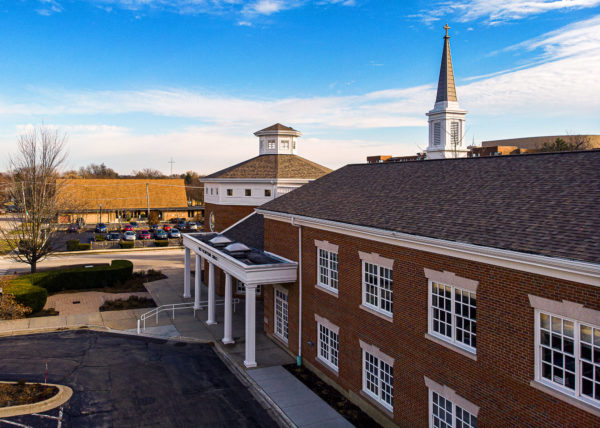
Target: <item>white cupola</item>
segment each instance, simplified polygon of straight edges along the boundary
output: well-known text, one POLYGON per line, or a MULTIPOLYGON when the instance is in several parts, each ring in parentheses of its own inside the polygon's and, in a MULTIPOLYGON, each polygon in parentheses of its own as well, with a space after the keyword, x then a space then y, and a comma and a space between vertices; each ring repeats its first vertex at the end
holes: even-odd
POLYGON ((297 143, 296 139, 302 135, 301 132, 278 123, 267 128, 261 130, 254 133, 255 136, 259 137, 259 155, 276 154, 297 154, 297 143))
POLYGON ((460 108, 457 99, 449 41, 448 31, 450 27, 446 24, 444 28, 446 32, 444 39, 444 43, 435 107, 427 113, 429 125, 429 141, 426 159, 438 159, 466 157, 468 151, 465 140, 465 124, 467 111, 460 108))

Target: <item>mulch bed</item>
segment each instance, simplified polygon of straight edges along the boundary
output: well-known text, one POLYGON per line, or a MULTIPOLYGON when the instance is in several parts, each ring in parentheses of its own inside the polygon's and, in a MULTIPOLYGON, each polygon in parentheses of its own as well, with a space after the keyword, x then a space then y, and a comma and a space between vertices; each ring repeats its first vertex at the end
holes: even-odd
POLYGON ((103 305, 99 307, 100 312, 107 311, 120 310, 135 309, 156 307, 154 300, 150 298, 134 296, 131 296, 127 299, 118 299, 106 301, 103 305))
POLYGON ((380 425, 341 394, 334 388, 326 383, 304 366, 298 367, 295 363, 282 366, 291 373, 344 417, 355 426, 369 428, 380 427, 380 425))
POLYGON ((0 383, 0 408, 4 407, 31 404, 43 401, 50 398, 58 393, 58 388, 51 386, 47 386, 39 384, 26 384, 23 380, 16 383, 0 383))

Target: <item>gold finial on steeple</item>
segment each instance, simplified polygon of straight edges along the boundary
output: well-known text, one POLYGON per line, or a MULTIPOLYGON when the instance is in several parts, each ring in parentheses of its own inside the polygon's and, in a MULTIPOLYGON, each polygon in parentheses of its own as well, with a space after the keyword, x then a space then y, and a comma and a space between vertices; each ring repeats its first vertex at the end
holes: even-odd
POLYGON ((445 30, 445 37, 443 38, 449 38, 448 33, 448 31, 451 27, 446 23, 447 24, 443 27, 445 30))

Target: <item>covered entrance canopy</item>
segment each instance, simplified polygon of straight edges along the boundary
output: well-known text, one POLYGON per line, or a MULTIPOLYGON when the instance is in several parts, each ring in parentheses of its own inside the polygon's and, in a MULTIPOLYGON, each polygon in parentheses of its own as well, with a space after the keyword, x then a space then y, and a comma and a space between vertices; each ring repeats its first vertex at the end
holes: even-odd
POLYGON ((196 257, 195 296, 194 309, 200 309, 200 267, 204 258, 208 264, 208 311, 206 323, 210 325, 215 323, 215 266, 221 269, 225 274, 224 336, 222 342, 226 344, 234 343, 232 336, 232 277, 236 278, 245 284, 246 289, 245 298, 245 366, 250 368, 257 365, 255 357, 256 297, 256 289, 258 285, 264 285, 296 282, 298 263, 265 251, 248 247, 242 242, 232 240, 224 234, 212 233, 183 234, 183 241, 185 252, 184 298, 191 298, 190 287, 190 277, 191 253, 194 252, 196 257))

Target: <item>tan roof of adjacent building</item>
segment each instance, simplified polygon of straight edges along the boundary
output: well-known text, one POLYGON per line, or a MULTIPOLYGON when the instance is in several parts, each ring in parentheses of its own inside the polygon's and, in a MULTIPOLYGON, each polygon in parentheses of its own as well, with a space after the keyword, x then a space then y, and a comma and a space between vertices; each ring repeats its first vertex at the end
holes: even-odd
POLYGON ((65 210, 80 210, 99 209, 101 203, 103 210, 146 209, 147 205, 146 190, 146 183, 149 183, 149 196, 150 208, 182 208, 187 206, 187 200, 184 179, 85 179, 67 179, 61 180, 61 196, 65 210))
POLYGON ((558 138, 562 139, 569 143, 578 140, 585 139, 589 140, 590 148, 600 148, 600 135, 555 135, 553 136, 542 136, 528 137, 508 139, 484 141, 481 143, 482 147, 505 146, 514 146, 526 149, 536 149, 541 148, 544 143, 553 143, 558 138))
POLYGON ((279 155, 261 155, 224 169, 204 177, 204 179, 222 178, 245 179, 258 179, 262 178, 279 179, 317 179, 333 170, 296 155, 286 154, 279 155))

